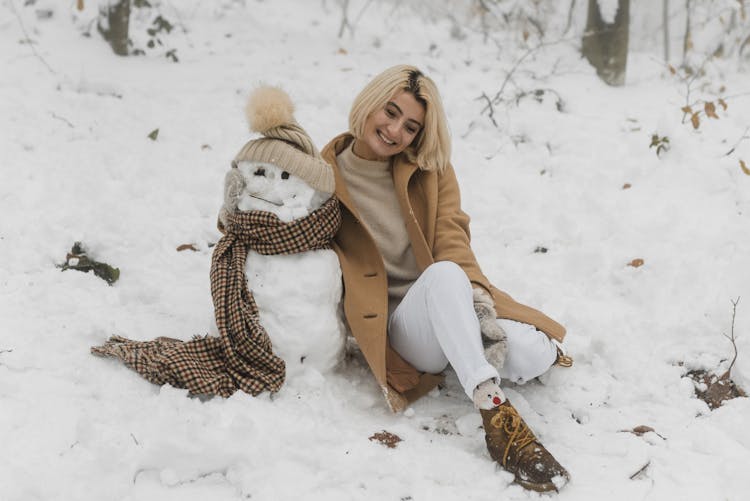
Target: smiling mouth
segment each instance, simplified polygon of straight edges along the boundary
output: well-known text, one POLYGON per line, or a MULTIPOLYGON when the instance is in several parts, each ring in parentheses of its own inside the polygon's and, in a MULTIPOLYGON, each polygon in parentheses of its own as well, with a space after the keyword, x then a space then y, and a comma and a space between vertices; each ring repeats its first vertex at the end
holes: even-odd
POLYGON ((279 203, 268 200, 259 196, 250 194, 249 196, 253 198, 261 200, 268 203, 279 207, 283 206, 283 203, 279 203))
POLYGON ((393 146, 397 143, 395 141, 391 141, 387 139, 381 131, 377 131, 379 138, 389 146, 393 146))

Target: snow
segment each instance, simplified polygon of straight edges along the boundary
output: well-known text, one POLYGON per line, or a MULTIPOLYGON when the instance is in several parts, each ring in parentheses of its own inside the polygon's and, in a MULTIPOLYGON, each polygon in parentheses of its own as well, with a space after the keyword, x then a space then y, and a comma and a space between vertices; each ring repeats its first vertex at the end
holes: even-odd
MULTIPOLYGON (((681 115, 688 89, 645 49, 629 54, 627 85, 616 89, 602 84, 573 47, 562 42, 527 56, 506 88, 507 101, 494 107, 497 129, 483 112, 482 92, 492 97, 525 49, 510 42, 501 49, 470 29, 456 41, 448 21, 421 22, 417 4, 373 2, 350 32, 339 38, 340 10, 338 3, 242 0, 161 2, 164 14, 178 26, 163 42, 180 57, 176 64, 157 51, 135 58, 115 57, 93 29, 89 39, 80 34, 97 10, 93 0, 79 13, 68 3, 10 1, 0 6, 0 212, 0 445, 0 499, 230 500, 537 499, 489 460, 476 412, 449 371, 445 388, 428 394, 400 416, 391 414, 360 353, 353 349, 342 367, 332 374, 311 372, 274 396, 237 394, 226 400, 189 399, 183 390, 152 385, 119 363, 91 356, 88 348, 115 334, 143 340, 165 335, 186 339, 214 328, 208 271, 224 177, 232 157, 249 138, 242 111, 247 93, 259 82, 281 85, 294 98, 297 118, 319 147, 346 127, 350 102, 368 79, 390 65, 409 61, 423 68, 441 88, 454 140, 453 160, 472 225, 473 246, 485 273, 500 288, 556 318, 569 328, 566 345, 576 364, 521 386, 506 384, 503 389, 537 435, 571 473, 571 481, 556 497, 561 500, 745 499, 750 442, 748 398, 734 399, 713 412, 695 396, 688 369, 726 370, 731 356, 732 300, 741 296, 734 325, 739 353, 732 379, 750 390, 750 182, 738 162, 749 163, 747 75, 713 62, 691 87, 689 101, 735 95, 696 131, 681 115), (112 288, 94 275, 56 269, 77 239, 88 245, 91 257, 121 268, 121 278, 112 288), (393 450, 367 438, 384 429, 403 439, 393 450), (652 134, 670 137, 670 150, 658 156, 649 145, 652 134), (639 436, 626 432, 641 424, 656 430, 639 436), (198 252, 175 250, 184 243, 194 243, 198 252), (52 17, 37 16, 36 9, 52 9, 52 17), (16 12, 34 45, 26 43, 16 12), (645 260, 641 267, 627 266, 636 257, 645 260), (146 136, 159 128, 155 142, 146 136)), ((350 5, 352 22, 366 1, 350 5)))
POLYGON ((603 21, 608 24, 613 24, 618 10, 618 0, 597 0, 601 16, 603 21))

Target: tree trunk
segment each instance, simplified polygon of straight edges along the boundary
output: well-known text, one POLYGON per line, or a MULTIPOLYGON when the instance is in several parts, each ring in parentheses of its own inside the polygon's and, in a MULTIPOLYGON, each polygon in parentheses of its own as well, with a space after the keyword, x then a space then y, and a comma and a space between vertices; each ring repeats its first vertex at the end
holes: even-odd
POLYGON ((574 13, 576 0, 571 0, 570 6, 569 6, 566 24, 563 34, 567 34, 567 33, 570 28, 572 24, 573 14, 574 13))
POLYGON ((587 25, 582 42, 582 53, 597 71, 598 76, 607 84, 615 86, 624 85, 625 80, 629 34, 629 0, 618 0, 618 8, 613 24, 605 23, 602 17, 597 0, 589 0, 588 7, 587 25))
POLYGON ((128 55, 128 42, 129 38, 128 34, 130 11, 130 0, 111 0, 100 5, 98 25, 98 30, 102 35, 110 44, 114 52, 118 55, 128 55))
POLYGON ((683 39, 683 66, 687 66, 687 56, 688 52, 692 47, 691 22, 691 0, 686 0, 686 20, 685 33, 683 39))

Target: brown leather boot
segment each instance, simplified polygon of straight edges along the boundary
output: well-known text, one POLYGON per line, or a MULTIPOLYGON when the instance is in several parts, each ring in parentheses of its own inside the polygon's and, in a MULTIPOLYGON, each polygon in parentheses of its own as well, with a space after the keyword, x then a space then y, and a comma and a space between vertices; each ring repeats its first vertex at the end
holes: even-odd
POLYGON ((558 490, 568 482, 570 476, 567 472, 537 439, 513 406, 507 400, 496 408, 489 410, 480 409, 484 426, 486 444, 492 458, 503 466, 503 468, 515 475, 515 481, 524 488, 540 492, 558 490))

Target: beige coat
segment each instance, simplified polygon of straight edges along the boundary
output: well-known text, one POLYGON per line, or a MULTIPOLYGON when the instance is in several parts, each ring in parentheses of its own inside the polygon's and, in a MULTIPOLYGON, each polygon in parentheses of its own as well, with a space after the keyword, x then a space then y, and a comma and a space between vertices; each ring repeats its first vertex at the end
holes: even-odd
MULTIPOLYGON (((432 389, 441 379, 440 375, 421 374, 391 349, 387 341, 387 323, 388 307, 387 278, 382 258, 369 232, 360 222, 357 210, 348 192, 336 161, 336 156, 347 147, 353 139, 350 134, 342 134, 331 141, 321 152, 324 159, 334 167, 336 188, 335 192, 342 205, 342 225, 335 238, 334 247, 341 264, 344 282, 344 310, 348 324, 376 379, 381 386, 391 408, 397 410, 432 389)), ((400 155, 394 160, 393 177, 396 192, 418 267, 423 270, 436 261, 450 261, 459 265, 465 272, 474 286, 481 286, 492 294, 498 316, 534 325, 550 337, 561 342, 566 332, 562 326, 539 311, 514 301, 509 295, 493 287, 482 272, 470 247, 469 217, 461 210, 459 189, 453 168, 449 166, 441 173, 423 171, 400 155)))

